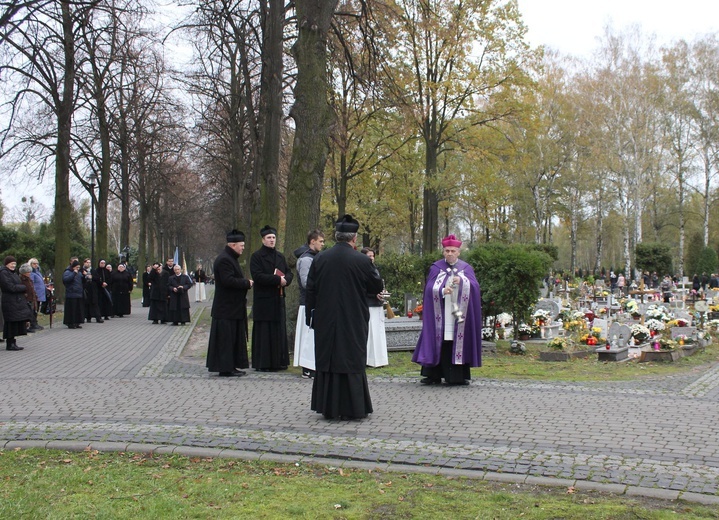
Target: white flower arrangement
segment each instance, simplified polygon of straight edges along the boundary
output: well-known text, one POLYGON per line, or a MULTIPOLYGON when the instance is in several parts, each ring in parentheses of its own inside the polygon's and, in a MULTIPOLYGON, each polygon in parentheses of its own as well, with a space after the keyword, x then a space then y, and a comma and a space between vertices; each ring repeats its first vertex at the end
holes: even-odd
POLYGON ((519 334, 524 335, 530 335, 532 332, 532 327, 524 323, 523 323, 518 326, 518 330, 519 334))
POLYGON ((499 314, 496 317, 496 322, 500 324, 500 325, 504 327, 511 323, 512 323, 513 319, 512 315, 508 313, 504 312, 499 314))
POLYGON ((646 326, 639 324, 635 324, 631 326, 631 330, 632 334, 637 333, 644 333, 649 334, 649 330, 646 326))
POLYGON ((490 327, 484 327, 482 330, 482 339, 485 341, 496 341, 497 337, 497 335, 494 330, 490 327))
POLYGON ((705 323, 705 327, 713 331, 719 331, 719 320, 714 319, 716 320, 710 320, 705 323))
POLYGON ((635 338, 642 339, 642 340, 648 338, 650 335, 650 329, 643 325, 639 324, 635 324, 631 326, 631 336, 635 338))
POLYGON ((667 308, 661 305, 650 305, 645 313, 646 318, 651 319, 658 320, 664 322, 669 321, 672 317, 667 308))
POLYGON ((571 321, 581 320, 585 319, 585 313, 581 311, 573 311, 570 316, 571 317, 571 321))
POLYGON ((628 313, 633 314, 638 313, 638 304, 636 300, 629 299, 625 304, 625 309, 628 313))
POLYGON ((645 326, 651 330, 655 331, 661 331, 665 329, 665 325, 664 322, 657 319, 650 319, 645 322, 645 326))
POLYGON ((542 321, 548 324, 551 320, 551 315, 550 311, 543 309, 538 309, 533 313, 532 317, 536 320, 542 321))

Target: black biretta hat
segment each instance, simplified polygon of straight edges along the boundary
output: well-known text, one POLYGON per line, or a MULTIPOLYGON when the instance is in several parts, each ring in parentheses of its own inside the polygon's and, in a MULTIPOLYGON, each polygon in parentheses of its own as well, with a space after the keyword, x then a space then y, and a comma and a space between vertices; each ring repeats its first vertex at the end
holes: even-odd
POLYGON ((260 236, 264 237, 269 234, 272 234, 277 235, 277 230, 269 225, 265 225, 260 231, 260 236))
POLYGON ((342 217, 336 222, 336 231, 341 232, 356 233, 359 228, 359 222, 350 215, 348 213, 342 217))
POLYGON ((233 229, 233 230, 227 233, 226 238, 227 242, 230 243, 245 242, 245 236, 243 232, 235 229, 233 229))

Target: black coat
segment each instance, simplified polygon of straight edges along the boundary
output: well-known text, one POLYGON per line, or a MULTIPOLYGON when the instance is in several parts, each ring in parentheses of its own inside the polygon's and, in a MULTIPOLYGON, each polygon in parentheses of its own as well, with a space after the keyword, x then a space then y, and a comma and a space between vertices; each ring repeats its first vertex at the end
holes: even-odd
POLYGON ((168 294, 170 298, 169 303, 169 309, 173 311, 181 309, 189 309, 190 305, 188 292, 193 284, 189 276, 181 273, 180 275, 174 275, 169 278, 168 294), (173 291, 176 287, 178 292, 173 291))
POLYGON ((356 251, 347 243, 339 242, 329 249, 316 255, 311 265, 307 283, 306 300, 306 316, 308 325, 311 319, 315 334, 316 371, 339 373, 364 373, 367 359, 367 347, 369 312, 366 295, 380 293, 382 289, 382 281, 378 272, 368 257, 356 251))
POLYGON ((215 288, 211 316, 218 319, 237 320, 246 320, 246 309, 247 291, 251 288, 250 280, 246 279, 238 262, 239 255, 227 245, 214 261, 213 271, 215 279, 215 288))
POLYGON ((283 315, 281 308, 284 301, 285 292, 281 285, 280 275, 274 274, 276 269, 284 273, 288 287, 293 279, 293 275, 282 253, 276 250, 263 245, 259 250, 252 254, 250 265, 251 276, 254 282, 252 312, 254 321, 279 321, 283 315))
POLYGON ((19 275, 5 266, 0 269, 0 289, 2 292, 2 312, 5 322, 22 322, 32 320, 32 312, 26 298, 25 293, 27 289, 20 279, 19 275))
POLYGON ((111 273, 111 279, 113 307, 115 314, 120 315, 131 314, 131 298, 130 294, 134 285, 132 275, 126 270, 122 272, 118 270, 111 273))
POLYGON ((82 272, 78 271, 79 272, 74 271, 71 267, 67 267, 62 276, 62 280, 66 290, 65 295, 66 298, 71 298, 82 299, 84 296, 84 284, 85 278, 82 272))
POLYGON ((167 301, 168 295, 169 272, 163 268, 160 273, 153 269, 150 274, 150 280, 151 286, 150 295, 150 299, 153 300, 167 301))

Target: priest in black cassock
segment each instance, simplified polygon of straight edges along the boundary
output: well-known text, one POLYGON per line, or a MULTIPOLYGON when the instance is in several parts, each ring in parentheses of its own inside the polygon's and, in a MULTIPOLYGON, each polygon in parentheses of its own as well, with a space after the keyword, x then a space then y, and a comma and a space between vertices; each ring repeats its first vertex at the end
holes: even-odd
POLYGON ((233 230, 226 235, 227 244, 224 249, 216 258, 213 268, 215 279, 215 292, 211 314, 212 318, 206 366, 210 372, 218 372, 221 377, 244 376, 245 372, 237 369, 250 367, 247 352, 247 291, 253 287, 253 281, 245 278, 238 260, 245 248, 245 236, 241 231, 233 230))
POLYGON ((252 315, 253 321, 252 350, 252 366, 255 370, 264 371, 286 370, 289 364, 289 354, 286 325, 285 296, 285 287, 291 283, 293 276, 283 254, 276 249, 277 230, 266 224, 260 231, 263 246, 251 255, 250 267, 251 275, 254 282, 252 315))
POLYGON ((310 268, 306 291, 306 322, 314 329, 315 339, 316 373, 312 388, 311 409, 329 419, 361 419, 373 412, 366 374, 369 312, 366 295, 381 293, 383 286, 379 273, 369 258, 355 250, 359 223, 348 214, 337 221, 335 234, 336 244, 328 250, 317 254, 310 268))

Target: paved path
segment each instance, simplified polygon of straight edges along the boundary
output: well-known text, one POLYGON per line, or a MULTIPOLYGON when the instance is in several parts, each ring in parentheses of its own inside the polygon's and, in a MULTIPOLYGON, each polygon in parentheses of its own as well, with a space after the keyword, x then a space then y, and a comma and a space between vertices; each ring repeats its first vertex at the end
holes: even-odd
MULTIPOLYGON (((488 479, 563 485, 719 504, 719 365, 693 373, 652 381, 613 383, 550 383, 475 379, 469 387, 421 386, 416 379, 371 378, 370 385, 375 412, 365 421, 327 421, 309 409, 311 382, 293 374, 248 372, 248 377, 227 379, 207 374, 203 363, 179 357, 193 326, 152 325, 144 308, 133 307, 133 315, 71 330, 59 325, 19 340, 24 352, 0 351, 0 448, 39 446, 78 449, 89 446, 100 449, 193 453, 285 460, 310 460, 408 470, 466 474, 488 479)), ((193 304, 194 324, 205 304, 193 304)))

